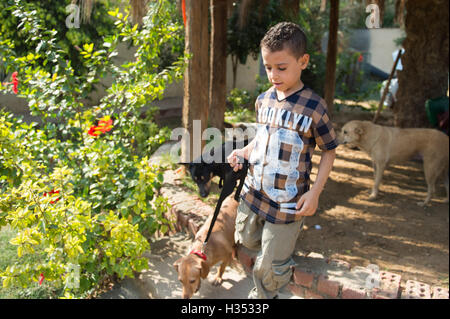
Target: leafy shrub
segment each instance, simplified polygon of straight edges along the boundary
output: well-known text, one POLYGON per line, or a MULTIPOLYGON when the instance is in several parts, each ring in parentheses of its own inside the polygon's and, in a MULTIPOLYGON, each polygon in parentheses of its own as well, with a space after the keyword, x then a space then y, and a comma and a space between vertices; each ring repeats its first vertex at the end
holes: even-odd
MULTIPOLYGON (((19 80, 18 95, 27 99, 31 112, 42 119, 42 125, 21 123, 5 113, 0 114, 0 226, 8 224, 18 235, 9 242, 16 246, 19 257, 36 253, 38 260, 31 264, 22 259, 0 271, 3 287, 18 286, 29 287, 43 280, 66 297, 83 297, 91 295, 102 282, 113 275, 123 278, 147 267, 146 259, 141 256, 149 246, 148 238, 157 231, 166 232, 173 223, 164 216, 169 207, 167 200, 159 194, 163 179, 161 167, 148 165, 148 157, 157 146, 168 138, 168 128, 159 129, 152 120, 152 101, 162 96, 166 84, 181 77, 184 69, 184 56, 162 70, 159 64, 160 47, 178 41, 180 25, 172 22, 165 0, 152 2, 141 29, 128 23, 128 13, 123 14, 117 10, 108 13, 116 18, 114 34, 104 38, 100 46, 88 42, 80 48, 81 60, 87 71, 78 76, 55 39, 57 32, 43 27, 35 11, 24 10, 20 0, 16 0, 12 13, 21 21, 21 32, 28 34, 29 43, 34 45, 34 50, 22 56, 16 52, 14 42, 0 34, 0 54, 7 69, 17 71, 19 80), (112 74, 113 82, 98 106, 88 107, 83 104, 93 84, 107 73, 112 74), (117 66, 112 63, 118 43, 125 41, 136 47, 136 60, 117 66), (144 109, 150 110, 145 118, 140 119, 144 109), (72 282, 74 273, 78 275, 75 286, 72 282)), ((0 91, 8 91, 10 86, 0 84, 0 91)))
MULTIPOLYGON (((53 0, 42 0, 38 1, 28 0, 21 0, 20 4, 27 12, 34 11, 40 22, 48 31, 53 29, 58 31, 54 38, 58 45, 63 49, 62 53, 66 59, 70 60, 74 68, 74 72, 78 75, 86 71, 81 61, 81 57, 75 46, 80 46, 84 43, 95 43, 95 45, 101 45, 102 36, 103 37, 111 34, 114 26, 114 21, 107 15, 107 11, 116 3, 110 1, 98 0, 93 3, 93 9, 91 15, 91 23, 81 23, 79 28, 66 28, 66 19, 69 14, 66 10, 66 6, 72 3, 72 0, 61 0, 56 2, 53 0)), ((16 52, 21 55, 25 55, 29 52, 33 51, 35 47, 27 41, 27 33, 17 31, 20 20, 17 16, 11 13, 15 10, 17 0, 4 0, 0 2, 0 30, 3 35, 14 42, 16 52)))

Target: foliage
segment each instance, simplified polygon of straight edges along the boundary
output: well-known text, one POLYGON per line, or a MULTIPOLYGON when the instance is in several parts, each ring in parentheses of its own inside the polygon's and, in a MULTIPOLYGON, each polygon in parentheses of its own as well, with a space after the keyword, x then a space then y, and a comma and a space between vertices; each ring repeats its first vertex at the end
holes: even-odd
MULTIPOLYGON (((148 165, 148 157, 158 145, 168 139, 168 130, 158 128, 152 119, 155 109, 149 106, 152 101, 162 97, 166 84, 181 77, 185 62, 183 56, 166 68, 160 68, 160 51, 162 46, 179 41, 180 25, 173 22, 165 0, 152 2, 141 29, 128 23, 128 10, 124 14, 117 9, 108 13, 116 19, 113 34, 103 37, 100 45, 85 42, 80 49, 80 59, 87 70, 78 76, 70 60, 66 60, 66 51, 57 42, 57 31, 46 29, 36 11, 27 11, 20 0, 16 1, 11 11, 20 21, 20 32, 28 35, 27 42, 35 48, 23 55, 17 53, 14 41, 0 34, 0 55, 7 70, 18 71, 19 85, 19 96, 27 99, 32 114, 41 117, 41 125, 23 123, 4 113, 0 114, 0 225, 8 224, 18 235, 10 241, 17 246, 18 257, 35 254, 39 260, 31 264, 22 259, 0 272, 4 288, 15 285, 29 287, 40 278, 67 297, 81 297, 90 295, 111 274, 122 278, 148 267, 142 253, 150 247, 147 238, 157 231, 166 232, 172 224, 164 215, 169 206, 166 199, 159 195, 163 180, 161 168, 148 165), (88 107, 83 103, 93 84, 107 74, 112 74, 113 82, 98 106, 88 107), (134 60, 118 66, 114 65, 112 59, 117 53, 117 46, 122 42, 128 42, 137 48, 134 60), (79 270, 79 285, 70 285, 74 267, 79 270), (141 119, 144 109, 148 110, 141 119)), ((0 91, 8 90, 8 86, 0 85, 0 91)))
MULTIPOLYGON (((101 45, 101 38, 110 34, 115 22, 107 15, 107 11, 111 9, 115 3, 111 4, 111 1, 101 0, 95 1, 91 16, 91 23, 85 23, 80 20, 80 28, 67 28, 66 24, 66 20, 69 15, 65 7, 73 2, 69 0, 58 1, 56 5, 54 0, 42 0, 38 1, 26 0, 21 0, 20 2, 23 9, 27 11, 35 11, 35 14, 40 20, 45 29, 57 31, 54 38, 59 47, 63 50, 61 53, 65 59, 70 60, 74 68, 75 74, 79 75, 86 71, 76 46, 82 46, 83 43, 94 43, 94 45, 101 45)), ((14 42, 16 53, 20 55, 26 55, 26 53, 34 51, 35 46, 27 41, 27 33, 22 31, 16 32, 20 27, 21 19, 12 13, 16 6, 16 0, 4 0, 0 2, 0 33, 6 38, 10 39, 14 42)), ((38 62, 43 64, 46 59, 39 59, 38 62)))
POLYGON ((254 99, 253 102, 248 91, 240 89, 235 88, 233 89, 232 89, 227 97, 227 102, 231 103, 233 110, 236 110, 249 107, 250 104, 254 102, 254 99))
POLYGON ((265 8, 261 7, 258 1, 253 1, 249 10, 245 27, 240 28, 238 21, 240 11, 239 6, 235 5, 231 16, 228 20, 227 35, 227 50, 231 57, 233 68, 233 87, 235 87, 236 70, 238 63, 245 64, 249 55, 250 55, 256 60, 260 52, 260 42, 264 35, 270 27, 283 20, 283 15, 281 14, 279 1, 271 0, 265 8))

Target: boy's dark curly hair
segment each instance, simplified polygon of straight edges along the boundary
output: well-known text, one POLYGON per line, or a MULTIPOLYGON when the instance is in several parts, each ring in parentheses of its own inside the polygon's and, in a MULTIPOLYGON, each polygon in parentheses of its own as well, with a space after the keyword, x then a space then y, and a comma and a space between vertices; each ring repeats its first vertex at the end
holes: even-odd
POLYGON ((289 22, 281 22, 270 28, 263 38, 260 44, 261 48, 266 48, 273 52, 280 51, 284 49, 288 48, 294 56, 298 59, 306 53, 306 48, 307 40, 306 36, 301 28, 297 24, 289 22))

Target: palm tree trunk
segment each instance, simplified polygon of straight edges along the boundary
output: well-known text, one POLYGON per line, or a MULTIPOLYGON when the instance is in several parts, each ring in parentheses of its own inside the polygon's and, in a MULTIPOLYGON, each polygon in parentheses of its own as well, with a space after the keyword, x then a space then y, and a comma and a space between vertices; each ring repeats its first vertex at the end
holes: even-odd
POLYGON ((222 130, 224 123, 224 116, 226 105, 226 70, 227 46, 226 42, 227 22, 227 0, 211 0, 211 41, 210 64, 211 69, 210 76, 210 88, 209 97, 210 101, 209 122, 211 126, 222 130))
POLYGON ((327 52, 326 69, 326 73, 324 93, 324 98, 327 104, 329 113, 332 114, 334 107, 335 82, 337 51, 338 28, 339 10, 339 0, 330 0, 331 7, 330 8, 329 30, 327 52))
POLYGON ((189 139, 185 139, 181 144, 182 158, 182 162, 189 162, 196 158, 200 155, 205 143, 198 134, 194 137, 194 120, 199 120, 201 124, 200 132, 206 129, 207 125, 209 102, 209 58, 208 11, 209 1, 186 0, 186 15, 185 46, 185 52, 192 55, 188 63, 184 76, 184 96, 182 114, 182 119, 183 125, 189 134, 189 139))
POLYGON ((398 72, 399 88, 397 94, 397 100, 393 108, 395 125, 401 127, 419 127, 430 126, 426 117, 425 104, 426 99, 439 97, 445 95, 448 87, 449 57, 449 0, 424 0, 420 1, 408 0, 406 4, 406 15, 405 24, 406 38, 403 44, 405 51, 401 58, 403 70, 398 72))

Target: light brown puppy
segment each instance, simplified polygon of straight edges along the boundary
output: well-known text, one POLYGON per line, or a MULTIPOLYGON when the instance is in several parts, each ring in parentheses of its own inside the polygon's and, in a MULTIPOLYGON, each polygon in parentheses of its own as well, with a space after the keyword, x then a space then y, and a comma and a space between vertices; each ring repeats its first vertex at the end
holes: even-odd
POLYGON ((422 206, 428 204, 435 190, 435 186, 436 180, 440 177, 444 177, 447 194, 447 203, 449 199, 449 137, 438 130, 417 128, 405 129, 383 126, 374 124, 368 121, 355 121, 347 122, 343 127, 338 138, 340 143, 345 144, 351 144, 360 148, 364 151, 372 158, 375 178, 374 184, 369 199, 375 199, 378 194, 378 190, 384 170, 389 163, 408 160, 419 153, 422 157, 425 176, 428 188, 427 196, 424 202, 418 204, 422 206))
POLYGON ((182 298, 188 299, 200 289, 201 280, 207 277, 211 267, 222 261, 213 284, 219 286, 222 282, 222 276, 227 265, 229 265, 233 258, 233 251, 235 247, 234 239, 235 223, 238 203, 234 198, 234 193, 224 200, 220 211, 207 244, 202 254, 202 247, 208 231, 212 219, 212 215, 208 217, 205 223, 197 233, 191 246, 189 254, 177 260, 173 265, 178 273, 178 278, 182 284, 183 288, 182 293, 182 298))

